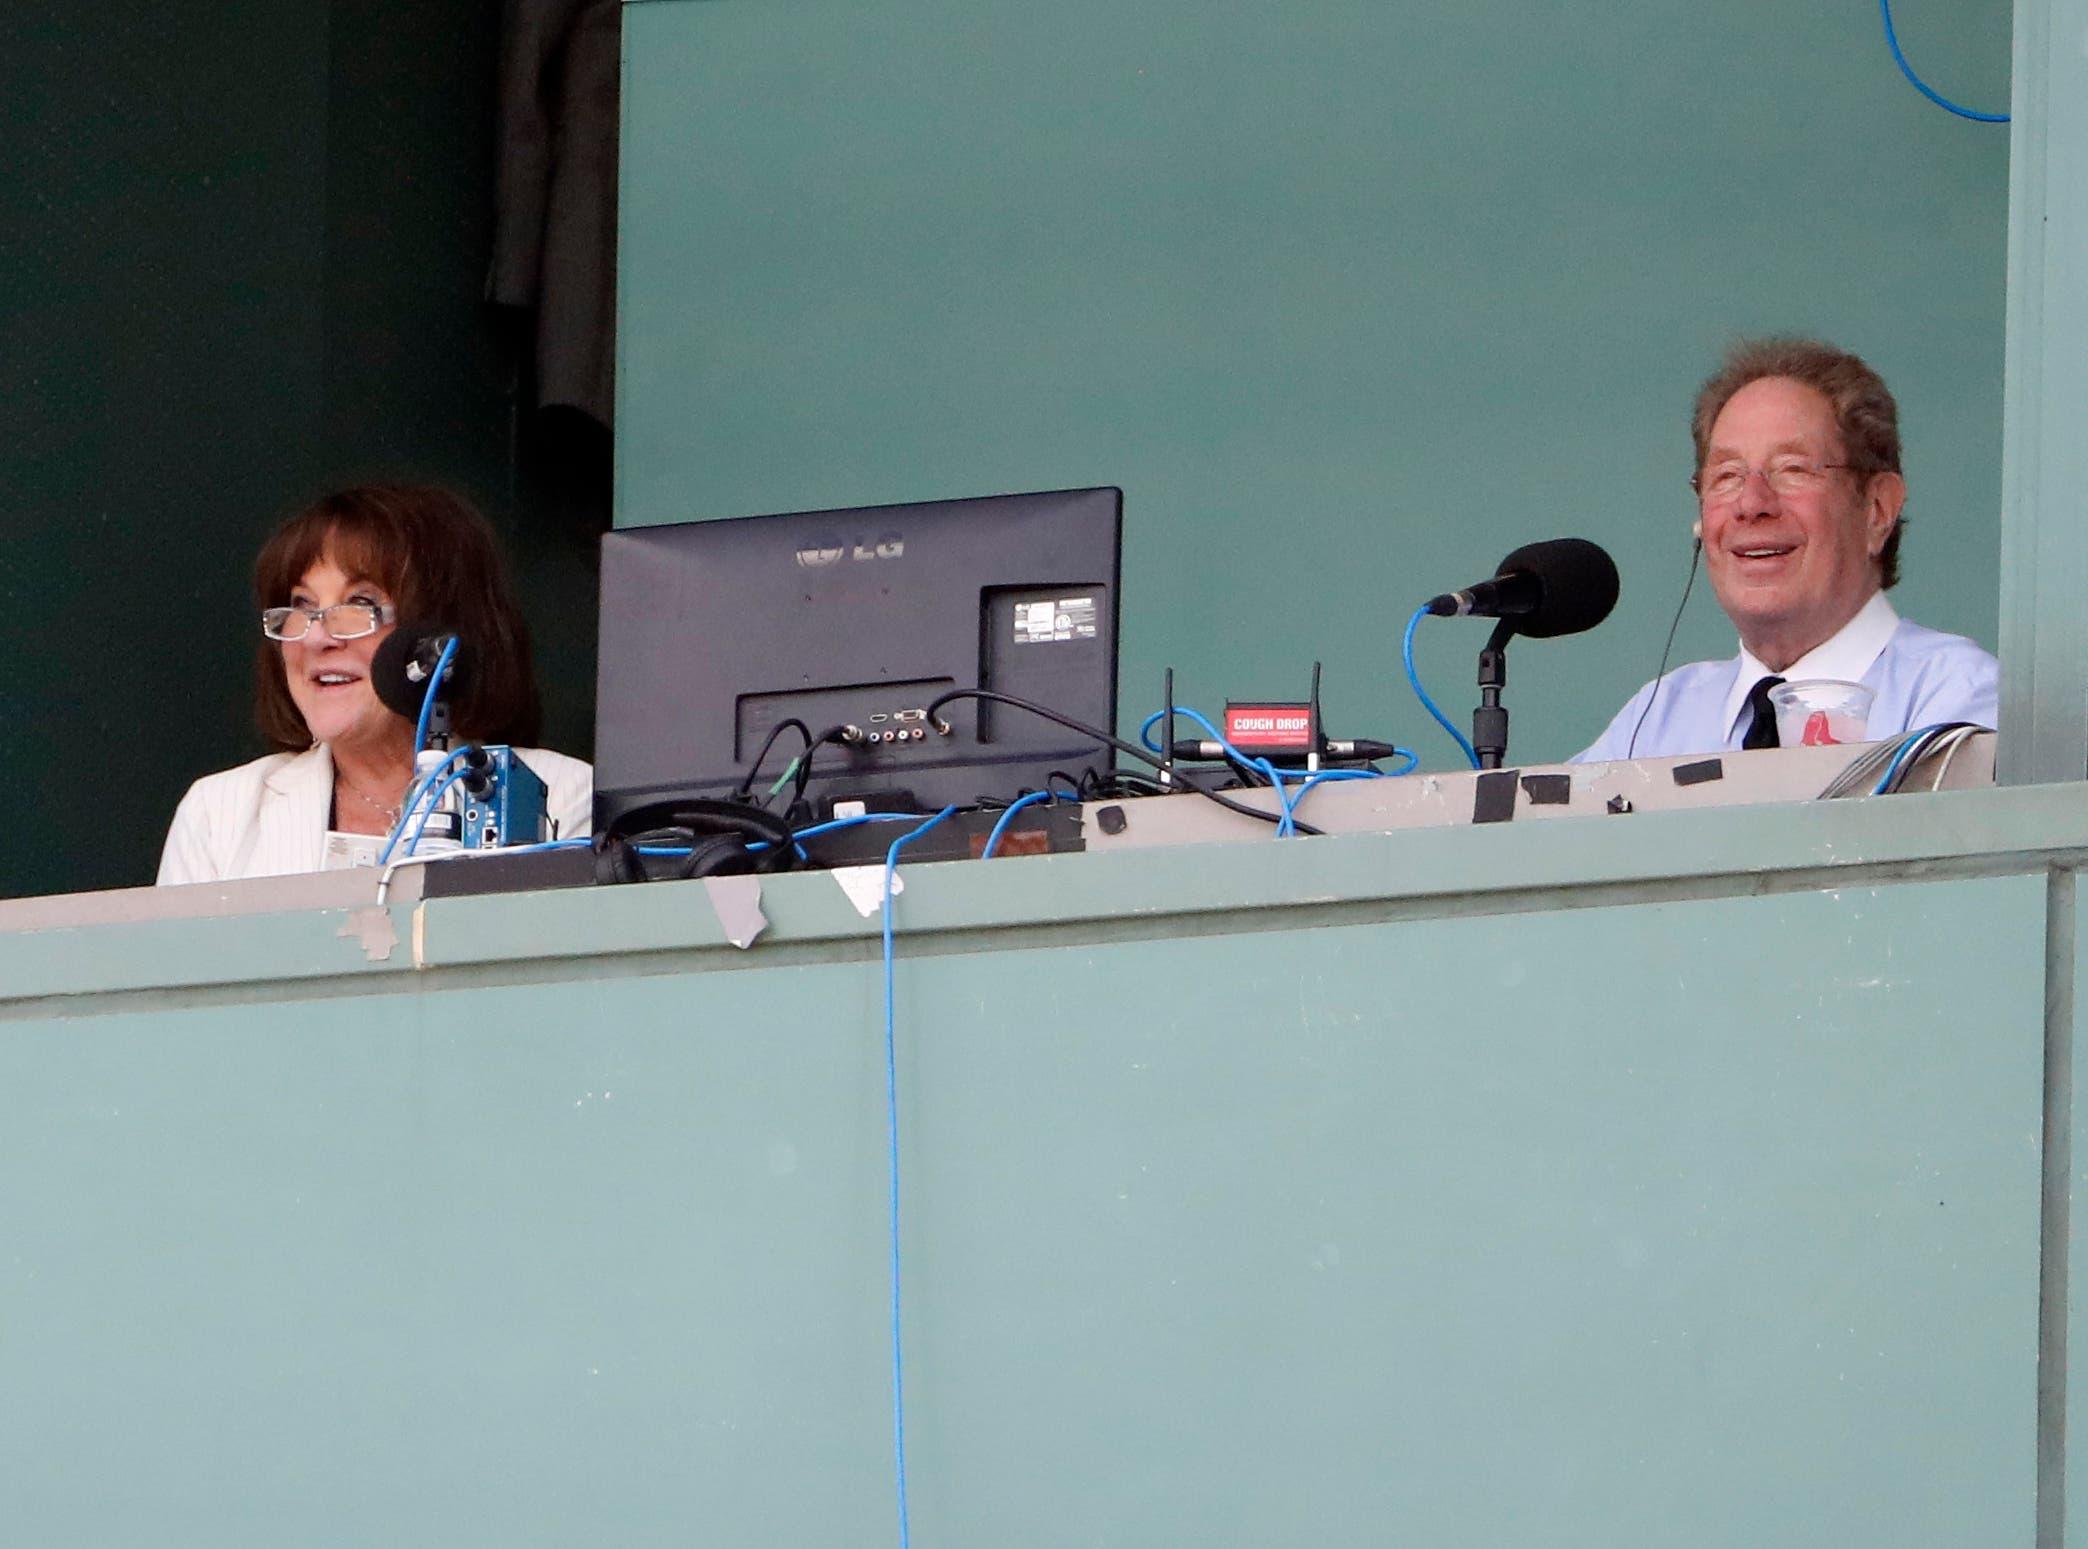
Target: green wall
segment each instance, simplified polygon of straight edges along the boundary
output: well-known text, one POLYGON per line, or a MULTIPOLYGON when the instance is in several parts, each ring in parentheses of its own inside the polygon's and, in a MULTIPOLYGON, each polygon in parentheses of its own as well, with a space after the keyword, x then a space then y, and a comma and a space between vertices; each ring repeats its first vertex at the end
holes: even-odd
POLYGON ((237 739, 248 691, 247 642, 229 627, 229 611, 246 612, 244 577, 251 541, 271 514, 319 477, 324 455, 312 432, 324 413, 326 5, 308 0, 179 8, 121 0, 104 6, 7 7, 0 70, 9 152, 0 162, 0 197, 8 213, 0 276, 6 342, 0 363, 0 776, 16 808, 0 853, 0 882, 9 893, 148 879, 180 779, 249 752, 237 739))
MULTIPOLYGON (((2066 1256, 2083 1187, 2066 1162, 2079 938, 2070 899, 2088 844, 2088 805, 2078 785, 905 866, 895 976, 906 1383, 913 1543, 955 1546, 1780 1546, 2029 1549, 2038 1507, 2063 1507, 2066 1397, 2066 1256)), ((412 901, 410 871, 391 895, 389 949, 344 875, 327 906, 122 922, 0 935, 0 1514, 9 1544, 279 1546, 892 1545, 893 1528, 886 1100, 878 931, 826 873, 760 878, 765 934, 735 949, 702 882, 412 901)))
MULTIPOLYGON (((1912 490, 1903 611, 1994 641, 2008 133, 1943 114, 1899 78, 1868 0, 1751 3, 1314 0, 1279 7, 1208 0, 885 0, 657 0, 628 9, 618 522, 627 524, 1109 482, 1126 490, 1124 714, 1156 706, 1165 663, 1190 704, 1298 690, 1323 656, 1332 729, 1413 742, 1439 767, 1456 754, 1417 709, 1398 668, 1399 631, 1418 600, 1480 576, 1523 540, 1584 533, 1618 554, 1625 592, 1614 621, 1592 637, 1520 646, 1511 658, 1512 757, 1558 757, 1582 745, 1653 668, 1688 564, 1687 400, 1727 339, 1749 331, 1812 330, 1867 353, 1900 393, 1912 490)), ((1901 41, 1935 85, 1978 106, 2007 106, 2010 20, 2007 0, 1900 0, 1901 41)), ((1479 626, 1434 624, 1422 633, 1423 677, 1461 720, 1470 704, 1479 626)), ((1677 645, 1678 660, 1730 652, 1731 634, 1700 584, 1677 645)))
POLYGON ((172 808, 189 779, 259 753, 249 710, 253 627, 246 579, 259 538, 281 517, 324 489, 367 476, 437 480, 467 489, 507 528, 541 638, 553 740, 585 753, 592 719, 592 584, 583 549, 514 469, 510 362, 480 302, 487 252, 497 7, 491 0, 301 0, 169 5, 116 0, 87 6, 11 6, 0 19, 0 340, 0 773, 15 819, 0 846, 0 895, 148 882, 172 808))

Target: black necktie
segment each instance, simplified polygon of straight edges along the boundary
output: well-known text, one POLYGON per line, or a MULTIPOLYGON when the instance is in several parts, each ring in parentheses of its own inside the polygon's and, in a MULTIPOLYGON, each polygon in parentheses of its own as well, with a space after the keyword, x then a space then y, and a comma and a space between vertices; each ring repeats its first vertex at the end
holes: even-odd
POLYGON ((1749 692, 1747 702, 1752 712, 1752 719, 1742 740, 1742 748, 1749 750, 1780 747, 1780 741, 1774 707, 1769 697, 1771 689, 1786 681, 1782 676, 1768 675, 1757 681, 1749 692))

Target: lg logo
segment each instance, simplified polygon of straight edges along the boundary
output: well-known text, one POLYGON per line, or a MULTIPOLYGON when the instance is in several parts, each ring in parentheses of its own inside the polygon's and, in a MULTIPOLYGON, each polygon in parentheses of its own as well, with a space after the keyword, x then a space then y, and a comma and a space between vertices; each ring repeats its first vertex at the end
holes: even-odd
POLYGON ((859 539, 852 544, 837 542, 814 542, 799 548, 795 553, 796 562, 803 568, 826 568, 846 560, 857 562, 898 559, 904 556, 904 540, 897 534, 887 534, 872 541, 859 539))

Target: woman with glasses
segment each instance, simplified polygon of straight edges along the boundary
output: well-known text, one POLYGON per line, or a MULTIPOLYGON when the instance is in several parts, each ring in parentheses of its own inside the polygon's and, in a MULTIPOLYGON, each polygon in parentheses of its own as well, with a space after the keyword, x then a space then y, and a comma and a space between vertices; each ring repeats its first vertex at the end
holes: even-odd
POLYGON ((527 632, 490 526, 474 507, 444 489, 398 486, 356 488, 329 495, 282 525, 265 543, 255 565, 255 597, 261 611, 256 674, 257 721, 272 751, 258 760, 196 781, 177 809, 157 876, 161 884, 224 880, 318 870, 374 862, 400 818, 413 777, 415 726, 380 702, 370 676, 377 649, 401 620, 453 630, 471 654, 450 701, 452 730, 460 740, 511 745, 547 786, 547 809, 560 838, 589 833, 592 771, 580 760, 533 747, 541 715, 527 632))

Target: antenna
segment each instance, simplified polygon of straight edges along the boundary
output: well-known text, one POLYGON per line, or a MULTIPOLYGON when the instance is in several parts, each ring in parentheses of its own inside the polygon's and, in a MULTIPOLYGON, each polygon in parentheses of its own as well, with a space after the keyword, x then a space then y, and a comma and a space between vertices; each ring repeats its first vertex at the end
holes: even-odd
POLYGON ((1164 669, 1163 703, 1164 711, 1162 746, 1162 759, 1159 772, 1159 784, 1164 788, 1172 788, 1175 783, 1173 774, 1175 739, 1175 698, 1173 670, 1171 666, 1164 669))
POLYGON ((1310 772, 1318 772, 1320 765, 1320 755, 1322 747, 1321 686, 1322 663, 1316 660, 1313 664, 1308 705, 1306 769, 1310 772))

